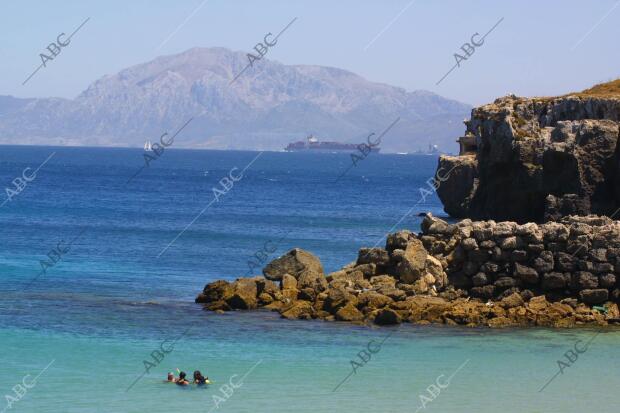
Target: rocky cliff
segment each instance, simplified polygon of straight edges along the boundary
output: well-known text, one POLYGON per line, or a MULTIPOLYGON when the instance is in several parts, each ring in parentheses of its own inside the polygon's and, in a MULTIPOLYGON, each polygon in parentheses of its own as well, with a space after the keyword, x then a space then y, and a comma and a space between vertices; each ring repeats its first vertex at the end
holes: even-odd
POLYGON ((510 96, 473 110, 465 135, 459 141, 461 148, 459 157, 442 156, 439 160, 437 190, 447 212, 453 216, 467 218, 452 224, 427 214, 418 234, 406 230, 390 234, 384 248, 361 248, 356 261, 333 273, 325 275, 319 259, 308 252, 296 249, 270 263, 260 276, 208 284, 196 300, 211 311, 264 308, 279 311, 284 318, 316 319, 393 324, 402 322, 455 324, 473 326, 535 326, 568 327, 589 324, 620 324, 620 221, 611 220, 620 204, 619 132, 620 120, 620 80, 580 93, 558 98, 524 99, 510 96))
POLYGON ((521 222, 538 222, 557 219, 571 214, 582 215, 592 214, 612 215, 620 205, 620 171, 618 161, 618 145, 620 114, 620 80, 575 94, 554 98, 521 98, 513 95, 498 99, 493 103, 473 109, 470 120, 465 121, 466 129, 465 135, 459 139, 461 145, 460 156, 441 156, 438 167, 453 171, 437 190, 447 214, 459 218, 510 220, 521 222))

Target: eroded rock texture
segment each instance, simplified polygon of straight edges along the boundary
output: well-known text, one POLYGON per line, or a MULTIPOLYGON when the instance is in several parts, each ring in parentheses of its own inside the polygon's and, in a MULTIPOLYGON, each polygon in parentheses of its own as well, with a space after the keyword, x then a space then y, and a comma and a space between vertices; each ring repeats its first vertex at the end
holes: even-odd
POLYGON ((611 216, 620 205, 620 173, 618 162, 618 147, 620 108, 620 99, 578 96, 527 99, 509 96, 472 110, 471 120, 466 121, 466 135, 460 139, 461 151, 459 156, 442 156, 439 161, 438 174, 446 175, 446 171, 451 171, 437 191, 447 213, 458 218, 509 220, 520 222, 559 220, 562 216, 595 214, 611 216))

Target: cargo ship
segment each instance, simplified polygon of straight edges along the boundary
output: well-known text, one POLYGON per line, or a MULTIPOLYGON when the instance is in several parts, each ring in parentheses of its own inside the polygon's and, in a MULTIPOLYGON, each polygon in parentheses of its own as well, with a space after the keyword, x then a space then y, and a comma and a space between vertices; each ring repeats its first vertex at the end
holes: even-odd
MULTIPOLYGON (((306 151, 320 153, 349 152, 347 153, 359 151, 358 146, 363 143, 357 144, 322 141, 312 135, 306 137, 306 141, 299 141, 288 144, 284 150, 288 152, 306 151)), ((371 151, 376 153, 380 151, 380 147, 376 146, 371 148, 371 151)))
POLYGON ((429 155, 437 155, 441 154, 441 153, 438 148, 438 145, 432 145, 430 142, 428 145, 428 150, 424 151, 422 150, 418 150, 414 152, 414 154, 429 155))

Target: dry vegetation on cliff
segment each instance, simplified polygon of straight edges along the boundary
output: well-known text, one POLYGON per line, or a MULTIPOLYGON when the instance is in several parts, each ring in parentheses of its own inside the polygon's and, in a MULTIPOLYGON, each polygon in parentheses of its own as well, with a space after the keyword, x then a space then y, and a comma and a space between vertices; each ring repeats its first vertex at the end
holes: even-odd
POLYGON ((581 92, 576 93, 572 95, 588 97, 605 97, 620 98, 620 78, 612 81, 604 83, 598 84, 590 88, 586 89, 581 92))
POLYGON ((620 207, 620 148, 618 144, 620 133, 620 79, 590 88, 582 92, 561 97, 545 98, 525 98, 512 95, 497 99, 492 103, 474 109, 466 125, 465 135, 469 143, 469 156, 440 157, 439 168, 453 171, 437 192, 447 213, 456 218, 490 219, 521 222, 541 222, 558 219, 568 215, 610 215, 620 207))

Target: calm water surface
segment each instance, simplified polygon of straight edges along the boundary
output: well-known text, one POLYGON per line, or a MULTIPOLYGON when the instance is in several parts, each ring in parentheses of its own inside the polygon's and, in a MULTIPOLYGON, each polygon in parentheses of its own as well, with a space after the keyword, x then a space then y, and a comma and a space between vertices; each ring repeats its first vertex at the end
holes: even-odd
POLYGON ((169 150, 128 183, 143 163, 142 151, 126 149, 20 147, 0 146, 0 203, 6 199, 6 187, 28 167, 34 169, 51 156, 32 181, 0 209, 0 364, 0 412, 146 412, 193 411, 252 412, 385 412, 420 411, 449 412, 608 412, 617 411, 620 361, 620 333, 608 332, 598 335, 584 354, 541 392, 540 388, 558 371, 557 360, 579 340, 589 340, 594 331, 499 330, 404 326, 397 328, 365 328, 335 323, 282 320, 270 312, 210 314, 193 304, 193 299, 206 283, 219 278, 232 279, 248 273, 248 260, 268 241, 279 240, 273 258, 297 246, 318 254, 328 272, 355 260, 358 247, 384 244, 384 233, 403 228, 418 231, 421 211, 444 215, 436 195, 420 195, 435 170, 438 159, 428 156, 371 155, 337 180, 352 160, 344 154, 267 153, 169 150), (199 368, 216 383, 206 388, 181 388, 161 382, 167 372, 177 368, 190 372, 199 368), (239 181, 214 202, 213 189, 236 166, 235 175, 253 161, 239 181), (351 361, 373 340, 378 343, 388 337, 379 351, 353 373, 351 361), (420 395, 430 396, 426 389, 441 375, 452 376, 450 385, 422 408, 420 395), (12 388, 30 373, 30 380, 47 367, 35 384, 17 403, 12 388), (73 241, 71 248, 42 273, 41 261, 51 262, 46 254, 73 241), (176 341, 172 349, 145 374, 145 361, 153 362, 151 353, 176 341), (243 384, 232 392, 221 386, 244 377, 243 384), (335 392, 335 386, 351 375, 335 392))

